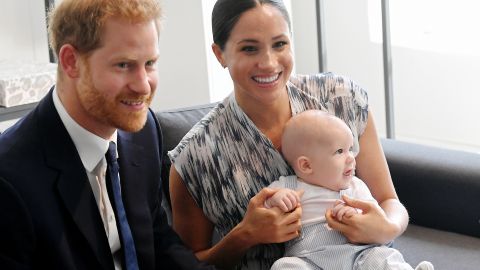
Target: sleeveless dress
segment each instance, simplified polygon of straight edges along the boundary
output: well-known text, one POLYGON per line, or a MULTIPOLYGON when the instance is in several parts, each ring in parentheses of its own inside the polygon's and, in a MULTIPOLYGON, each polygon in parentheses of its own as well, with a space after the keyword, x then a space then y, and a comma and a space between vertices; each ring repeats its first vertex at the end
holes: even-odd
MULTIPOLYGON (((182 178, 188 191, 209 220, 214 224, 221 237, 225 235, 243 219, 249 200, 262 189, 281 176, 294 174, 292 169, 266 136, 262 134, 238 105, 233 93, 214 108, 188 132, 177 146, 168 154, 175 168, 182 178)), ((320 109, 334 114, 345 121, 352 131, 354 138, 354 152, 358 153, 359 149, 358 138, 365 130, 368 114, 368 100, 366 91, 347 78, 329 73, 321 74, 292 76, 287 84, 287 90, 293 115, 309 109, 320 109)), ((255 246, 248 251, 235 269, 270 269, 271 265, 284 254, 284 244, 264 244, 255 246)))

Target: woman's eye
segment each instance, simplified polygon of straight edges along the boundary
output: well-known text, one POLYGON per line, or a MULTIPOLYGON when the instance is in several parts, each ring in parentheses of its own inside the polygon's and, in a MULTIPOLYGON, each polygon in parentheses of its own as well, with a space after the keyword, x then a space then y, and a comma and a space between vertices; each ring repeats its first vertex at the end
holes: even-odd
POLYGON ((155 66, 156 62, 155 60, 151 60, 146 62, 146 66, 151 67, 155 66))
POLYGON ((257 49, 253 46, 245 46, 244 48, 243 46, 241 50, 247 52, 255 52, 257 49))

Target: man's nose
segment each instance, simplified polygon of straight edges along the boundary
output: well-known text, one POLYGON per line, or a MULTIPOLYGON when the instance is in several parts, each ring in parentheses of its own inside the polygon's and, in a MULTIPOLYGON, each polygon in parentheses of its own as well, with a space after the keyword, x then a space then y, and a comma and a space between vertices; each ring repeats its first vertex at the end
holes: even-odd
POLYGON ((136 92, 139 94, 146 95, 150 94, 151 90, 150 79, 148 73, 146 69, 142 67, 143 68, 138 68, 134 73, 130 84, 130 88, 131 90, 136 92))

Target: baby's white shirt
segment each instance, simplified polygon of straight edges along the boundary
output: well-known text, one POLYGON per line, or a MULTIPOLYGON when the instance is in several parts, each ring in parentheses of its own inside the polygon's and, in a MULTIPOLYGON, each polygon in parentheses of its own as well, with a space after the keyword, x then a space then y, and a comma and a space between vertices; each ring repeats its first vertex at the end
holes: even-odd
POLYGON ((354 198, 365 200, 371 200, 376 202, 365 183, 357 177, 353 177, 349 188, 339 191, 335 191, 322 187, 306 183, 296 176, 282 176, 278 180, 271 183, 268 187, 275 188, 287 188, 287 182, 289 177, 296 177, 296 190, 304 190, 304 193, 301 199, 302 211, 302 216, 301 220, 303 225, 314 223, 326 222, 325 216, 325 212, 329 209, 333 208, 335 201, 340 199, 343 194, 347 195, 354 198))

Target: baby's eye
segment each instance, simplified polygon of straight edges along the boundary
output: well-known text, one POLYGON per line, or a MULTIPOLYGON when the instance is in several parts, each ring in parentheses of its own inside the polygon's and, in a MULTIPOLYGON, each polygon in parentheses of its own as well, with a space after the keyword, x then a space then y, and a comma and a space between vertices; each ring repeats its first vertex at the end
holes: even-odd
POLYGON ((344 152, 343 149, 339 149, 334 153, 337 154, 342 154, 344 152))

